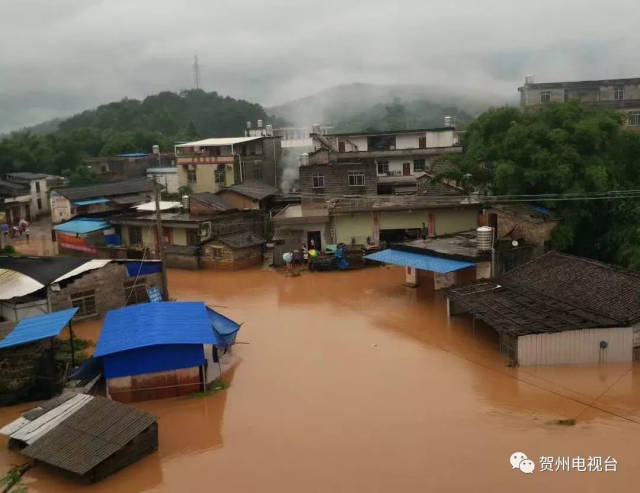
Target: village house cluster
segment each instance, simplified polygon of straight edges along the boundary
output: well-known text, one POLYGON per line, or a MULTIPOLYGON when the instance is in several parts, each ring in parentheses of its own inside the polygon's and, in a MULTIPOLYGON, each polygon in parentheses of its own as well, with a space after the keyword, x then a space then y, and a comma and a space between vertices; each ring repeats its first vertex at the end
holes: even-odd
MULTIPOLYGON (((101 178, 101 184, 70 187, 66 178, 33 172, 8 173, 0 183, 5 225, 44 224, 56 245, 58 256, 0 256, 0 406, 33 399, 50 399, 0 429, 14 449, 83 481, 97 481, 158 448, 158 419, 123 403, 206 392, 235 361, 232 348, 241 325, 199 301, 175 301, 167 295, 166 268, 232 270, 267 265, 277 268, 294 262, 320 270, 355 268, 383 263, 402 267, 400 282, 410 288, 427 287, 445 296, 448 317, 463 316, 496 332, 499 349, 513 366, 640 360, 640 273, 548 250, 548 242, 561 219, 539 203, 505 203, 442 177, 451 157, 465 152, 454 115, 445 117, 441 127, 334 134, 331 125, 277 128, 248 121, 243 135, 176 143, 172 153, 161 153, 156 145, 149 152, 87 159, 85 165, 101 178), (76 366, 73 322, 104 317, 93 357, 76 366), (79 427, 77 441, 56 447, 66 433, 79 427), (106 398, 87 394, 102 377, 106 398), (108 422, 113 436, 105 428, 94 436, 87 432, 101 420, 108 422)), ((539 84, 529 77, 520 91, 523 107, 573 99, 625 111, 628 126, 640 126, 639 79, 539 84)))

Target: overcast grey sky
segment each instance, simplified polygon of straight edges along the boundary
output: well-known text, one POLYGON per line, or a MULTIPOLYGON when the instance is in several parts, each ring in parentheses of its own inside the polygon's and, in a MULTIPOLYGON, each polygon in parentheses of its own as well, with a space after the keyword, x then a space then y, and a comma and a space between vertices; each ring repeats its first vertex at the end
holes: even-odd
POLYGON ((193 55, 199 55, 202 88, 270 105, 300 97, 337 84, 354 82, 426 84, 513 97, 525 74, 534 73, 539 81, 640 76, 638 24, 638 0, 613 0, 609 2, 586 0, 410 0, 400 1, 214 0, 169 1, 159 0, 0 0, 0 132, 128 97, 140 97, 163 90, 178 90, 191 87, 193 55))

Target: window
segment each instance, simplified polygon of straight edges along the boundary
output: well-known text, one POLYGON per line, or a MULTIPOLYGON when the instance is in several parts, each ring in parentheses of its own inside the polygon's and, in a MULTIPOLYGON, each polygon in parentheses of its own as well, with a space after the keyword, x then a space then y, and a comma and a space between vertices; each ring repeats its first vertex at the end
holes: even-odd
POLYGON ((187 172, 187 180, 189 184, 195 184, 197 181, 196 170, 194 169, 188 169, 187 172))
POLYGON ((129 226, 128 228, 129 240, 129 244, 132 245, 141 245, 142 243, 142 228, 138 226, 129 226))
POLYGON ((636 126, 640 126, 640 112, 631 112, 629 115, 629 125, 636 126))
POLYGON ((149 302, 147 291, 146 283, 144 279, 135 280, 125 281, 123 285, 124 289, 125 303, 126 305, 130 305, 149 302))
POLYGON ((223 247, 219 246, 213 246, 211 249, 211 256, 214 258, 222 258, 223 256, 223 247))
POLYGON ((41 190, 40 183, 39 181, 36 181, 36 192, 39 193, 40 193, 41 190))
POLYGON ((395 150, 396 146, 396 137, 393 135, 379 135, 377 136, 373 136, 367 137, 367 150, 372 151, 395 150))
POLYGON ((426 136, 424 137, 419 137, 419 141, 418 146, 420 148, 425 148, 427 147, 426 136))
POLYGON ((365 184, 365 174, 362 172, 350 172, 348 175, 348 182, 349 186, 364 186, 365 184))
POLYGON ((543 104, 549 103, 551 100, 551 91, 541 91, 540 96, 540 103, 543 104))
POLYGON ((258 155, 262 155, 263 153, 263 145, 262 141, 257 141, 255 144, 255 154, 258 155))
POLYGON ((313 184, 313 188, 324 188, 325 185, 324 180, 324 176, 319 174, 316 174, 312 176, 313 184))
POLYGON ((38 210, 42 210, 42 201, 39 197, 37 200, 37 206, 38 210))
POLYGON ((226 176, 225 165, 218 165, 218 166, 215 171, 214 174, 215 183, 225 185, 226 183, 226 176))
POLYGON ((199 231, 190 229, 191 230, 187 230, 186 237, 187 245, 191 246, 195 246, 199 245, 199 237, 198 232, 199 231))
POLYGON ((254 166, 254 179, 258 180, 262 180, 263 176, 263 171, 261 163, 255 163, 254 166))
POLYGON ((424 172, 426 169, 425 160, 423 159, 418 159, 413 161, 413 166, 414 172, 424 172))
POLYGON ((624 100, 624 88, 622 87, 616 87, 614 91, 614 98, 616 101, 620 101, 624 100))
POLYGON ((377 163, 377 173, 380 174, 388 174, 389 172, 389 165, 388 161, 382 161, 377 163))
POLYGON ((95 290, 88 290, 71 294, 70 296, 71 302, 73 307, 78 308, 76 315, 76 317, 84 317, 89 316, 97 314, 96 313, 95 290))

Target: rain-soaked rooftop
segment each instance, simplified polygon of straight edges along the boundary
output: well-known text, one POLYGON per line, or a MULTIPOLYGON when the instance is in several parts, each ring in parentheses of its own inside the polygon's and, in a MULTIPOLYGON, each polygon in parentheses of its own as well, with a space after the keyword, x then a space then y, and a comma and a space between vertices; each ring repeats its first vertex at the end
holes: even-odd
MULTIPOLYGON (((426 290, 403 287, 404 271, 394 267, 377 267, 358 271, 307 273, 294 277, 263 269, 228 272, 171 270, 169 274, 171 296, 180 300, 202 300, 243 325, 234 349, 241 362, 225 377, 231 387, 205 398, 180 398, 141 402, 134 405, 159 416, 159 451, 94 485, 78 485, 39 465, 23 477, 29 492, 130 492, 153 491, 301 492, 550 491, 631 491, 640 473, 637 441, 640 436, 640 386, 635 380, 639 366, 627 364, 507 368, 494 332, 478 325, 473 331, 469 319, 457 316, 448 321, 442 298, 426 290), (538 463, 539 456, 612 456, 618 461, 617 472, 539 472, 527 475, 509 465, 509 455, 520 450, 538 463), (575 427, 552 424, 557 419, 576 419, 575 427)), ((8 450, 4 437, 0 441, 0 471, 25 459, 8 450)), ((79 337, 97 339, 100 320, 74 325, 79 337)), ((33 404, 27 403, 0 410, 0 425, 8 422, 33 404)))

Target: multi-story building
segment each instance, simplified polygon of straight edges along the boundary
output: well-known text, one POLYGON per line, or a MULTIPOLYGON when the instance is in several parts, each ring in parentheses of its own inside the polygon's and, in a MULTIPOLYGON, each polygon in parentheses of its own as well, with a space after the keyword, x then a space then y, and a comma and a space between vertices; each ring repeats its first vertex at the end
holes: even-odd
POLYGON ((178 182, 180 187, 188 186, 195 192, 217 192, 227 187, 242 183, 246 180, 254 180, 278 187, 281 172, 278 168, 281 154, 281 148, 280 137, 267 136, 249 137, 213 138, 176 145, 175 149, 178 169, 178 182))
POLYGON ((325 125, 315 124, 311 126, 295 127, 287 127, 273 128, 268 123, 264 128, 262 120, 258 120, 255 128, 252 128, 252 123, 247 120, 247 127, 245 132, 246 136, 277 136, 281 137, 281 144, 283 149, 292 149, 307 148, 311 149, 313 146, 313 134, 327 135, 333 127, 329 125, 325 125))
POLYGON ((526 76, 524 85, 518 88, 520 95, 520 103, 522 107, 534 107, 554 102, 578 101, 582 104, 596 106, 619 111, 625 113, 628 126, 640 127, 640 78, 635 78, 564 82, 536 83, 533 76, 526 76))
POLYGON ((49 183, 58 177, 42 173, 22 172, 14 172, 6 175, 6 180, 10 182, 18 184, 25 187, 29 196, 27 216, 34 218, 48 213, 50 209, 48 197, 49 183))
MULTIPOLYGON (((313 134, 314 150, 308 156, 303 156, 300 175, 302 180, 304 166, 326 165, 344 162, 366 162, 373 166, 377 192, 383 194, 409 192, 416 192, 416 179, 424 173, 431 171, 433 161, 442 155, 461 154, 463 150, 451 117, 446 117, 447 126, 441 128, 378 132, 327 134, 313 134)), ((301 187, 305 196, 305 183, 301 182, 301 187)), ((330 194, 333 190, 327 190, 330 194)))

